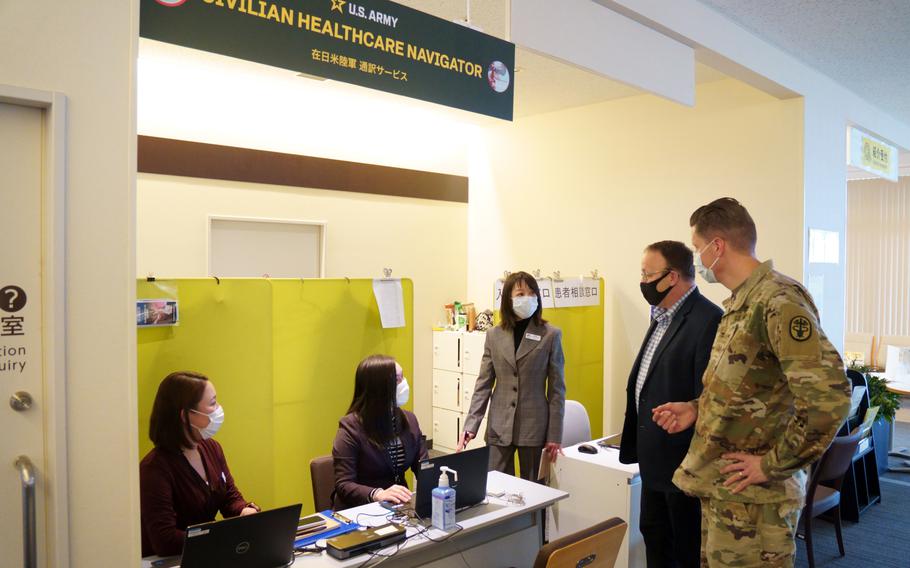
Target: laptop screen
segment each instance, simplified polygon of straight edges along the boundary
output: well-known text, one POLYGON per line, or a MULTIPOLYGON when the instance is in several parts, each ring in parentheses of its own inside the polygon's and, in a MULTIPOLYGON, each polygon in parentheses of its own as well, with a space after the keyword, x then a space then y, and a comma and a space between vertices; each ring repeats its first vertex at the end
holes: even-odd
POLYGON ((458 482, 456 483, 453 474, 447 473, 450 485, 456 492, 456 510, 463 509, 480 503, 485 499, 489 458, 489 447, 485 446, 479 448, 446 455, 422 461, 419 465, 417 480, 415 510, 422 519, 430 517, 432 509, 431 491, 437 487, 442 465, 458 472, 458 482))
POLYGON ((205 568, 215 566, 222 568, 274 568, 287 565, 293 558, 293 545, 300 515, 301 503, 289 506, 260 512, 255 514, 191 526, 187 528, 180 568, 205 568))

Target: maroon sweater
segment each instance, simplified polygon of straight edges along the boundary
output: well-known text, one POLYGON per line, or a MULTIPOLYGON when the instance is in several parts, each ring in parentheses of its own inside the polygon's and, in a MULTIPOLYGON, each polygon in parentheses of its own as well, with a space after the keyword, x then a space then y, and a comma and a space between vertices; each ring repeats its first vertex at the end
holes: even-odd
POLYGON ((140 463, 140 483, 142 546, 142 555, 176 555, 182 552, 186 527, 212 521, 219 510, 225 518, 238 516, 247 503, 235 485, 219 443, 210 439, 197 444, 208 481, 203 480, 182 453, 177 454, 156 448, 150 451, 140 463))

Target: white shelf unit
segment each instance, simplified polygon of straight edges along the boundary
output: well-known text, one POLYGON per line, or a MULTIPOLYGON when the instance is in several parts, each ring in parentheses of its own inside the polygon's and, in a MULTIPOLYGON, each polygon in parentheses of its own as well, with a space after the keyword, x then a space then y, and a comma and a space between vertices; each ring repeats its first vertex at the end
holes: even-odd
MULTIPOLYGON (((452 452, 456 449, 459 436, 464 426, 479 371, 484 349, 485 332, 433 331, 433 449, 445 452, 452 452)), ((469 444, 469 448, 482 446, 486 427, 486 418, 484 418, 477 434, 477 438, 469 444)))

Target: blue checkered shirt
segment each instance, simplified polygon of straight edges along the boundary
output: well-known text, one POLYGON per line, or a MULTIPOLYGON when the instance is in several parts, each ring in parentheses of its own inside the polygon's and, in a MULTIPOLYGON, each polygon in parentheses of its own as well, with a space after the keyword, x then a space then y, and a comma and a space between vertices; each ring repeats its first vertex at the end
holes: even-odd
POLYGON ((692 286, 678 301, 668 308, 663 308, 655 306, 651 308, 651 318, 656 321, 656 325, 646 345, 642 355, 635 387, 635 396, 636 410, 639 406, 639 400, 641 391, 647 376, 652 359, 666 331, 669 327, 675 314, 683 303, 697 287, 692 286))

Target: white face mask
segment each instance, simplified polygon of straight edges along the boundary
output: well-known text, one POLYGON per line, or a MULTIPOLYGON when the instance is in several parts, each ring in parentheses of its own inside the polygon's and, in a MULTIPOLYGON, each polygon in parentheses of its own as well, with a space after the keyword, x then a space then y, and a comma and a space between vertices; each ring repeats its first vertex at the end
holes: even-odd
POLYGON ((532 316, 537 311, 538 305, 538 301, 536 296, 520 296, 518 297, 512 297, 512 303, 513 311, 520 320, 524 320, 532 316))
POLYGON ((397 384, 396 391, 396 402, 398 407, 404 406, 408 402, 409 398, 409 385, 407 379, 403 377, 400 383, 397 384))
POLYGON ((191 409, 192 412, 209 417, 209 423, 205 428, 201 428, 194 426, 199 432, 203 440, 206 440, 214 437, 224 422, 224 412, 222 406, 218 405, 214 411, 208 414, 191 409))
POLYGON ((701 254, 714 242, 712 241, 694 255, 694 266, 697 272, 709 283, 717 283, 718 281, 713 271, 713 269, 720 257, 716 257, 709 268, 702 263, 701 254))

